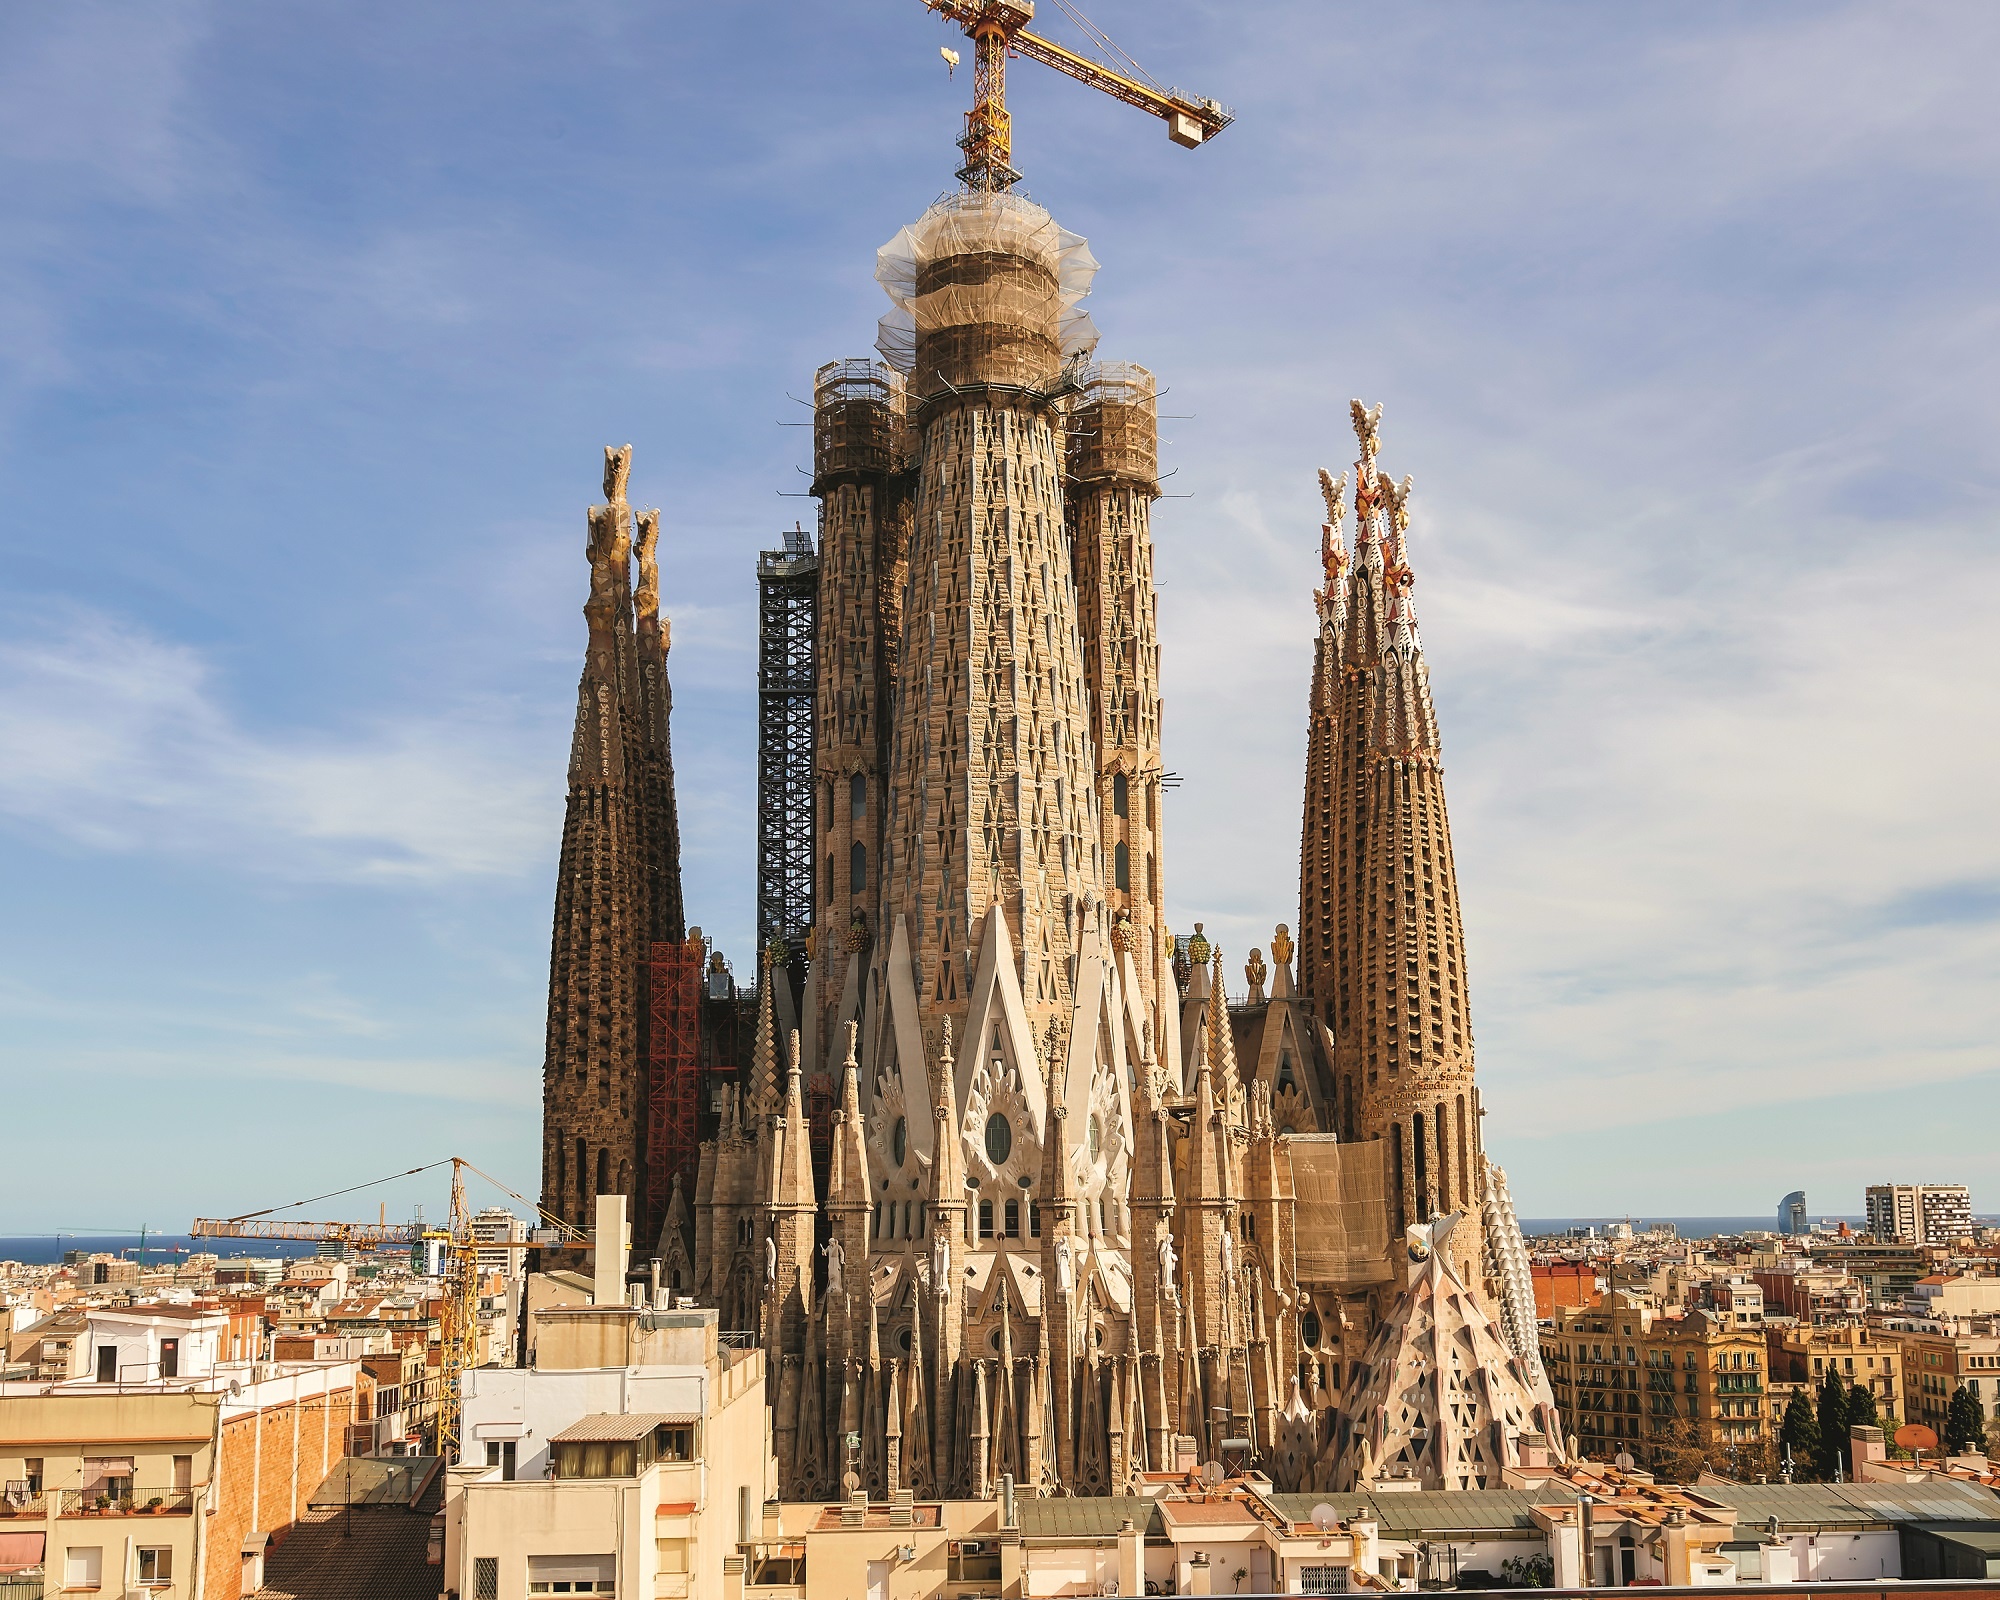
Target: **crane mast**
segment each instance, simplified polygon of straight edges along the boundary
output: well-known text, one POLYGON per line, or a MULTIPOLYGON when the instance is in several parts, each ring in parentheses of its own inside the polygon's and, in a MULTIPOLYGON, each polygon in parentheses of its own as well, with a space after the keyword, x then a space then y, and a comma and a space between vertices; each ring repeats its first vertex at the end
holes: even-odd
POLYGON ((1033 0, 922 0, 929 9, 962 27, 974 47, 974 105, 966 114, 966 130, 958 142, 965 161, 955 175, 972 191, 1004 192, 1022 177, 1012 164, 1011 117, 1006 106, 1006 65, 1009 54, 1019 53, 1166 121, 1172 141, 1192 149, 1224 130, 1234 115, 1216 101, 1165 91, 1027 31, 1034 16, 1033 0))

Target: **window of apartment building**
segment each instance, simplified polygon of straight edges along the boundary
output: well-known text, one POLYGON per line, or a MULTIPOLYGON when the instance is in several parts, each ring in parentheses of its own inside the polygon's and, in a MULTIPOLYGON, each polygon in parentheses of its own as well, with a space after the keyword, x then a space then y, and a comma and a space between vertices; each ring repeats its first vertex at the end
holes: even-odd
POLYGON ((99 1345, 96 1350, 96 1381, 100 1383, 116 1383, 118 1376, 118 1354, 117 1347, 113 1345, 99 1345))
POLYGON ((142 1546, 137 1549, 137 1578, 140 1585, 166 1585, 171 1583, 173 1578, 173 1550, 171 1546, 142 1546))
POLYGON ((179 1338, 163 1338, 160 1342, 159 1374, 162 1379, 177 1377, 179 1373, 179 1338))
POLYGON ((950 1542, 948 1554, 948 1582, 966 1582, 999 1583, 1002 1579, 1002 1559, 999 1543, 994 1540, 955 1540, 950 1542))
POLYGON ((684 1539, 671 1539, 663 1538, 656 1541, 658 1570, 664 1574, 685 1574, 688 1570, 688 1541, 684 1539))
POLYGON ((472 1600, 498 1600, 498 1557, 475 1557, 474 1562, 474 1574, 472 1600))
POLYGON ((183 1494, 190 1492, 192 1488, 193 1456, 189 1455, 175 1455, 173 1459, 173 1476, 172 1481, 175 1492, 183 1494))
POLYGON ((592 1594, 601 1596, 615 1594, 615 1557, 606 1554, 590 1556, 529 1556, 528 1561, 528 1590, 529 1594, 592 1594))
POLYGON ((64 1566, 64 1586, 73 1589, 95 1589, 101 1587, 103 1547, 86 1547, 72 1546, 66 1552, 64 1566))
POLYGON ((489 1441, 485 1443, 486 1465, 490 1468, 499 1467, 502 1481, 516 1481, 517 1441, 489 1441))

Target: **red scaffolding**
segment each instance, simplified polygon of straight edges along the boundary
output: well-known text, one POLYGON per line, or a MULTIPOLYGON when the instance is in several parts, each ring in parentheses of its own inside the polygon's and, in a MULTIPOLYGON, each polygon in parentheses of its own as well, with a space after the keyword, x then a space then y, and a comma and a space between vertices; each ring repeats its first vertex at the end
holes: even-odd
POLYGON ((666 1214, 676 1173, 681 1177, 684 1196, 692 1206, 699 1151, 698 1005, 705 952, 701 938, 650 942, 648 968, 649 1043, 647 1150, 648 1207, 655 1229, 666 1214))

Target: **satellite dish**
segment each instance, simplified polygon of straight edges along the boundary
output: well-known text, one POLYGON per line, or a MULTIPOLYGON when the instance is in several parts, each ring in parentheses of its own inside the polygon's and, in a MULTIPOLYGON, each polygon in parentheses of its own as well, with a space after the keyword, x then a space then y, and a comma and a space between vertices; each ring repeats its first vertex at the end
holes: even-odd
POLYGON ((1200 1466, 1199 1475, 1203 1482, 1212 1486, 1221 1483, 1226 1476, 1225 1470, 1220 1462, 1211 1460, 1200 1466))
POLYGON ((1899 1448, 1912 1451, 1938 1449, 1938 1439, 1936 1433, 1925 1425, 1912 1423, 1899 1427, 1894 1436, 1894 1441, 1899 1448))
POLYGON ((1338 1517, 1334 1508, 1329 1504, 1322 1502, 1313 1507, 1311 1514, 1312 1523, 1321 1533, 1330 1534, 1337 1529, 1338 1517))
POLYGON ((1636 1464, 1635 1459, 1629 1452, 1621 1451, 1614 1457, 1613 1463, 1614 1467, 1621 1471, 1630 1471, 1636 1464))

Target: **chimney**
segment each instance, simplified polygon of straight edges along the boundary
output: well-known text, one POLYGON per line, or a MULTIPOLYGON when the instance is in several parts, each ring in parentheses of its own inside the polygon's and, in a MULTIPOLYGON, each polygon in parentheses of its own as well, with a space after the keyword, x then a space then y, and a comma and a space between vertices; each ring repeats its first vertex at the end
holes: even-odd
POLYGON ((1119 1591, 1121 1595, 1136 1596, 1144 1594, 1143 1557, 1143 1536, 1132 1517, 1122 1521, 1118 1534, 1118 1559, 1119 1591))
POLYGON ((604 1194, 596 1197, 595 1208, 596 1229, 594 1247, 594 1303, 601 1308, 625 1304, 625 1281, 629 1257, 629 1232, 626 1214, 626 1197, 619 1194, 604 1194))

